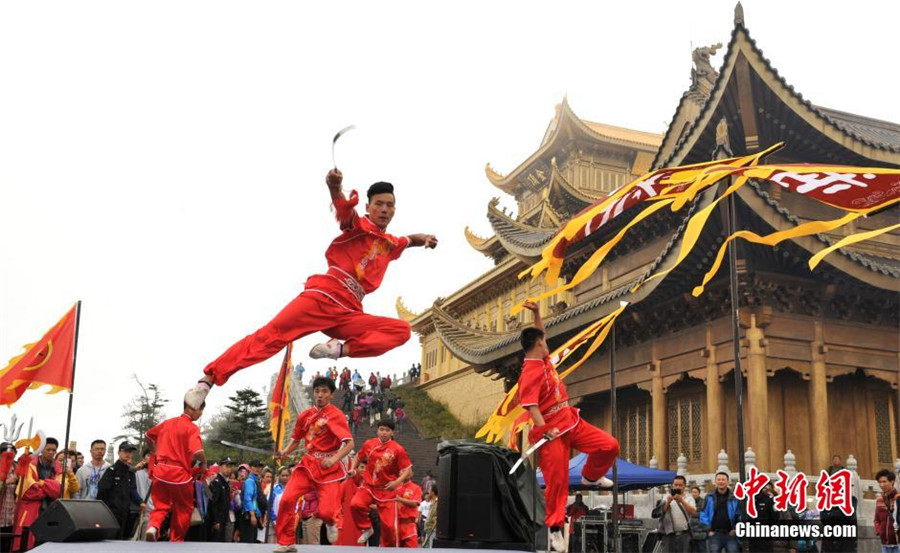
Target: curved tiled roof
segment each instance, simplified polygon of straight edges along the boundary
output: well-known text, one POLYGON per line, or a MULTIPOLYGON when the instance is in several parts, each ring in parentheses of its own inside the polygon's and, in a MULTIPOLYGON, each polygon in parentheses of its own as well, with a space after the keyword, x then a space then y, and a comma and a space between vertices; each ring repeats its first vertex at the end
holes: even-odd
MULTIPOLYGON (((436 301, 431 310, 436 329, 441 339, 456 357, 475 366, 484 367, 517 349, 518 331, 499 333, 473 329, 454 318, 440 307, 436 301)), ((665 279, 657 279, 650 285, 643 287, 636 292, 630 292, 634 286, 641 283, 662 267, 675 246, 679 243, 688 221, 700 203, 707 204, 712 196, 708 191, 699 196, 686 211, 683 219, 660 253, 641 275, 605 294, 572 307, 560 314, 546 320, 545 324, 549 339, 568 330, 573 320, 604 306, 609 306, 610 310, 618 306, 616 300, 625 299, 631 303, 640 301, 665 279)), ((606 313, 598 313, 593 318, 598 318, 606 313)))
POLYGON ((854 136, 859 140, 876 148, 900 153, 900 124, 893 123, 823 107, 810 104, 814 109, 818 110, 823 117, 828 119, 834 125, 842 129, 846 134, 854 136))
MULTIPOLYGON (((837 250, 844 256, 865 268, 871 271, 895 278, 900 280, 900 260, 879 257, 866 254, 846 248, 841 248, 837 250)), ((750 180, 748 184, 764 201, 786 220, 796 226, 803 222, 777 201, 755 180, 750 180)), ((825 234, 820 233, 813 236, 825 246, 832 246, 836 241, 825 234)))
POLYGON ((654 150, 660 146, 662 135, 581 120, 573 111, 564 97, 557 116, 557 123, 538 149, 523 162, 507 175, 503 175, 494 170, 488 162, 485 168, 486 175, 491 184, 510 194, 516 186, 516 178, 535 161, 555 148, 557 140, 565 129, 570 128, 561 123, 567 122, 586 136, 598 141, 635 147, 644 150, 654 150))
POLYGON ((555 187, 577 206, 579 210, 588 207, 606 196, 602 193, 593 195, 586 191, 580 189, 569 182, 559 170, 554 157, 551 163, 551 187, 555 187))
MULTIPOLYGON (((571 307, 559 315, 545 321, 549 339, 572 329, 574 322, 577 328, 602 316, 617 306, 616 300, 625 300, 634 303, 640 302, 664 281, 665 277, 657 279, 647 286, 642 287, 636 292, 630 292, 634 286, 643 282, 653 274, 664 267, 667 261, 678 248, 688 221, 698 207, 708 204, 716 192, 713 186, 696 200, 685 213, 677 228, 655 259, 642 274, 605 294, 571 307), (589 313, 591 321, 576 321, 589 313)), ((456 320, 436 303, 432 310, 435 316, 435 326, 441 338, 456 356, 464 361, 483 368, 505 356, 517 351, 518 332, 495 333, 472 329, 456 320)), ((840 249, 842 255, 868 270, 900 280, 900 260, 882 258, 847 249, 840 249)), ((793 225, 798 225, 803 222, 770 196, 758 183, 751 180, 748 186, 782 217, 793 225)), ((826 245, 832 245, 835 241, 822 233, 815 238, 826 245)))
POLYGON ((543 229, 519 222, 497 208, 500 199, 495 198, 489 203, 487 217, 498 238, 505 249, 515 255, 528 258, 539 257, 543 248, 554 235, 556 231, 552 229, 543 229))
MULTIPOLYGON (((686 152, 681 151, 689 143, 694 135, 702 131, 698 124, 704 123, 704 118, 718 106, 725 88, 732 78, 733 68, 738 58, 739 51, 760 61, 765 69, 771 73, 782 89, 806 108, 808 112, 853 140, 882 152, 900 153, 900 127, 896 124, 858 116, 816 106, 806 99, 788 83, 773 66, 770 60, 766 58, 742 23, 736 23, 724 58, 723 65, 706 101, 696 118, 690 122, 684 131, 671 123, 663 140, 664 144, 670 133, 679 132, 683 134, 668 154, 660 150, 655 157, 652 165, 654 169, 680 163, 686 152), (745 40, 748 48, 740 48, 741 37, 745 40)), ((672 123, 676 120, 684 101, 683 97, 673 117, 672 123)), ((900 155, 890 163, 900 163, 900 155)))
POLYGON ((408 308, 403 302, 401 297, 397 297, 395 304, 395 308, 399 318, 407 322, 411 322, 419 316, 419 314, 415 313, 408 308))

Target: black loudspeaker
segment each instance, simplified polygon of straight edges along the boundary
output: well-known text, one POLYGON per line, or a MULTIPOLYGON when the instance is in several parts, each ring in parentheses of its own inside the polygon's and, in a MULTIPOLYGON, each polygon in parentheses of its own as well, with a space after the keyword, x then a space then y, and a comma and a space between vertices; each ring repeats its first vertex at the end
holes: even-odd
POLYGON ((56 542, 99 541, 109 539, 116 539, 119 529, 119 524, 104 502, 97 500, 57 500, 51 504, 35 521, 30 527, 30 531, 38 542, 56 542))
POLYGON ((501 511, 501 498, 494 480, 492 459, 489 455, 453 453, 439 457, 439 494, 436 536, 442 545, 453 541, 456 547, 467 547, 477 543, 479 548, 489 548, 491 544, 508 544, 522 542, 510 528, 501 511))

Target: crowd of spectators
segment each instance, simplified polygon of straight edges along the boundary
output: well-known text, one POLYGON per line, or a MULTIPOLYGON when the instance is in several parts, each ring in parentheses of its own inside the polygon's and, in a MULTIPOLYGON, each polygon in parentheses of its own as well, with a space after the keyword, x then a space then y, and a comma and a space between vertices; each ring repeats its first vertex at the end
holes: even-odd
MULTIPOLYGON (((88 458, 75 451, 61 451, 55 438, 47 438, 46 445, 39 455, 31 455, 17 471, 16 448, 10 443, 0 444, 3 455, 0 467, 0 551, 26 551, 36 545, 29 527, 52 502, 60 498, 103 500, 119 524, 118 540, 145 540, 149 514, 153 509, 150 472, 153 463, 149 450, 144 450, 138 458, 138 446, 125 440, 117 445, 114 463, 107 462, 107 443, 99 438, 91 443, 88 458)), ((227 457, 211 465, 206 473, 194 482, 194 508, 186 541, 258 543, 275 543, 275 526, 280 499, 290 475, 289 466, 273 470, 257 459, 243 463, 227 457)), ((391 390, 397 378, 375 371, 366 380, 358 372, 345 368, 339 372, 336 367, 327 371, 345 393, 342 407, 354 432, 363 424, 374 426, 386 418, 393 420, 399 433, 406 419, 404 404, 391 390)), ((306 495, 298 507, 297 544, 328 544, 325 529, 317 516, 318 500, 314 492, 306 495)), ((437 516, 438 486, 429 470, 421 482, 423 492, 417 523, 421 545, 428 547, 433 539, 437 516)), ((373 508, 371 518, 377 530, 369 543, 379 544, 378 516, 373 508)), ((167 518, 156 539, 167 540, 169 522, 167 518)), ((419 377, 414 364, 408 375, 411 379, 419 377)))

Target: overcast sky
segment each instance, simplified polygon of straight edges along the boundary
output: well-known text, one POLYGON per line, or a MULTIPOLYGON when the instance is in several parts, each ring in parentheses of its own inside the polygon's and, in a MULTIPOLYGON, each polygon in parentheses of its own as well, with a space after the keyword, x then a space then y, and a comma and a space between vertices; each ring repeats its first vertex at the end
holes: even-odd
MULTIPOLYGON (((581 118, 662 134, 690 80, 691 46, 729 42, 734 4, 720 0, 665 2, 227 2, 115 2, 3 2, 0 11, 0 368, 27 343, 38 339, 77 299, 83 300, 72 435, 82 450, 94 437, 109 439, 120 431, 123 403, 138 391, 130 375, 161 385, 171 402, 166 415, 178 414, 183 392, 200 377, 202 368, 232 343, 265 323, 301 290, 306 276, 324 270, 324 249, 337 232, 323 179, 331 164, 330 137, 349 123, 359 128, 338 143, 337 160, 349 189, 385 179, 396 185, 397 209, 391 233, 432 232, 442 240, 437 251, 411 250, 389 268, 383 287, 364 301, 367 312, 393 316, 396 296, 417 312, 491 268, 490 261, 468 247, 463 234, 465 224, 484 237, 491 234, 485 215, 488 200, 499 193, 484 177, 484 164, 506 174, 535 151, 557 105, 565 96, 581 118)), ((761 49, 791 85, 816 104, 900 123, 897 26, 900 2, 835 2, 744 1, 746 23, 761 49)), ((12 409, 0 408, 0 419, 35 416, 35 426, 63 439, 67 397, 30 391, 12 409)), ((277 357, 240 373, 211 394, 206 415, 213 415, 240 387, 264 388, 281 360, 277 357)), ((392 373, 405 370, 420 357, 417 336, 404 346, 377 359, 347 360, 349 367, 392 373)), ((295 356, 314 372, 330 363, 304 359, 321 334, 298 341, 295 356)))

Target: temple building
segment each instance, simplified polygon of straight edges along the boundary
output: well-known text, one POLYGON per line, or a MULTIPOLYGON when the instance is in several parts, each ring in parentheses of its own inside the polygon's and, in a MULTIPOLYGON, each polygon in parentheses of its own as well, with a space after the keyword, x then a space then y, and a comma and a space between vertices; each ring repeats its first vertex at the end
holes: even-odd
MULTIPOLYGON (((538 258, 543 247, 566 220, 621 185, 650 170, 757 152, 781 141, 787 145, 767 158, 771 163, 821 163, 900 168, 900 125, 813 105, 781 77, 751 37, 738 4, 734 27, 718 72, 709 61, 721 45, 695 49, 691 85, 681 98, 664 136, 582 121, 563 100, 537 151, 505 177, 486 167, 488 181, 517 201, 517 213, 507 213, 492 200, 486 213, 495 235, 482 239, 465 230, 470 245, 496 262, 490 271, 416 315, 398 300, 398 313, 412 324, 422 343, 423 388, 469 424, 483 421, 518 377, 522 360, 517 331, 529 322, 527 316, 509 317, 510 307, 546 289, 543 281, 518 280, 517 275, 538 258)), ((869 479, 880 468, 891 468, 899 453, 900 367, 900 233, 889 233, 830 254, 814 272, 806 264, 810 256, 850 233, 887 226, 899 218, 896 207, 833 231, 768 247, 736 242, 745 440, 763 471, 780 469, 789 450, 798 470, 814 474, 829 465, 833 454, 855 456, 860 476, 869 479)), ((631 292, 635 284, 672 265, 689 215, 711 202, 718 190, 715 186, 679 213, 661 210, 630 231, 591 279, 542 303, 551 349, 626 301, 632 304, 618 321, 615 335, 618 436, 625 458, 647 465, 654 456, 660 468, 674 469, 680 456, 691 473, 715 473, 722 449, 732 460, 739 459, 729 275, 727 262, 698 299, 691 295, 727 235, 723 216, 711 217, 690 256, 674 271, 631 292)), ((766 183, 750 181, 735 197, 737 226, 764 234, 793 227, 810 219, 835 219, 837 210, 766 183)), ((585 419, 608 429, 611 425, 608 343, 566 381, 569 393, 585 419)), ((622 227, 622 216, 569 249, 560 279, 570 278, 584 259, 622 227)))

